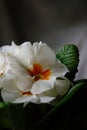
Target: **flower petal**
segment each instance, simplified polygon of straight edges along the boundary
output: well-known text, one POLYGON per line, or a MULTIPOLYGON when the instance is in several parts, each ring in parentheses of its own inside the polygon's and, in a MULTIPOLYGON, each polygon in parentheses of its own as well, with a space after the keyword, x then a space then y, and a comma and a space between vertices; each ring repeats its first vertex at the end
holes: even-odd
POLYGON ((57 76, 58 77, 63 76, 68 72, 69 72, 68 68, 58 60, 56 64, 54 64, 51 68, 52 74, 53 76, 57 76))
POLYGON ((20 103, 31 102, 32 98, 33 99, 37 97, 34 95, 29 96, 25 95, 26 96, 21 96, 17 98, 12 102, 15 103, 20 103))
POLYGON ((58 94, 62 96, 62 95, 66 94, 66 93, 69 89, 71 84, 70 80, 67 80, 69 79, 62 77, 64 78, 57 79, 55 82, 55 86, 58 93, 58 94))
POLYGON ((3 89, 1 91, 1 95, 4 101, 6 102, 17 103, 21 103, 28 102, 32 99, 37 97, 34 95, 22 95, 22 91, 17 87, 15 81, 11 79, 10 80, 6 79, 4 83, 2 84, 5 85, 3 89))
POLYGON ((33 81, 32 83, 32 78, 29 74, 27 70, 27 69, 20 65, 20 63, 18 62, 19 61, 14 58, 16 57, 9 57, 8 60, 9 65, 8 66, 6 70, 5 74, 8 79, 14 79, 15 82, 18 88, 22 91, 27 91, 31 88, 33 81))
POLYGON ((55 99, 55 97, 42 96, 41 98, 40 96, 40 103, 48 103, 55 99))
POLYGON ((12 80, 5 79, 5 82, 3 82, 3 86, 4 86, 2 90, 1 91, 1 95, 4 101, 9 102, 14 100, 12 99, 16 99, 18 96, 19 90, 16 85, 14 81, 12 80))
POLYGON ((44 96, 55 97, 59 94, 58 93, 55 87, 42 93, 38 95, 39 97, 44 96))
POLYGON ((53 88, 54 86, 55 77, 51 77, 51 79, 49 80, 39 80, 36 82, 35 82, 30 91, 31 91, 31 93, 35 94, 39 94, 53 88))
POLYGON ((29 101, 36 104, 40 104, 40 99, 37 95, 37 97, 30 100, 32 101, 29 101))
POLYGON ((2 98, 4 101, 5 102, 11 102, 11 103, 18 98, 18 93, 14 91, 12 92, 11 92, 8 90, 2 89, 1 94, 2 98))
POLYGON ((31 96, 25 95, 21 95, 20 91, 15 92, 15 91, 10 92, 9 90, 2 89, 1 93, 2 97, 5 102, 16 103, 21 103, 28 102, 32 99, 36 97, 35 95, 29 95, 31 96))
POLYGON ((19 90, 14 80, 13 79, 9 79, 5 76, 3 79, 3 88, 1 88, 7 90, 5 91, 15 92, 19 91, 19 90))
POLYGON ((23 66, 29 68, 30 63, 31 65, 31 60, 33 63, 33 56, 34 58, 33 54, 32 47, 30 42, 26 42, 21 45, 17 46, 17 45, 14 47, 15 51, 14 55, 20 62, 23 66))
POLYGON ((31 78, 32 77, 30 77, 27 75, 23 74, 22 76, 20 75, 18 76, 21 76, 17 78, 17 76, 15 80, 15 81, 18 87, 21 91, 29 91, 33 84, 33 82, 31 78))
POLYGON ((46 68, 49 67, 49 66, 54 64, 56 60, 56 57, 54 52, 51 48, 46 45, 48 44, 43 43, 42 45, 41 41, 38 45, 38 43, 34 43, 33 46, 35 58, 37 63, 39 63, 44 67, 42 68, 46 68))
POLYGON ((2 74, 5 69, 6 63, 6 61, 4 56, 0 51, 0 76, 2 74))
POLYGON ((9 45, 5 45, 7 46, 2 46, 0 49, 1 52, 5 54, 8 54, 13 53, 12 47, 9 45))

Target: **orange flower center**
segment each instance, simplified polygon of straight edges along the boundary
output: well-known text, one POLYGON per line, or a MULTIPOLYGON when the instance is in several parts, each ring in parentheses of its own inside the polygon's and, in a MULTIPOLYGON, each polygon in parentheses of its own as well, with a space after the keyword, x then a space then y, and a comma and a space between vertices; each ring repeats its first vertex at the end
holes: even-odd
POLYGON ((33 94, 29 91, 27 92, 22 92, 22 95, 31 95, 33 94))
POLYGON ((49 80, 51 73, 50 69, 47 69, 43 71, 42 66, 39 64, 34 64, 32 70, 28 69, 30 70, 28 70, 30 75, 33 77, 34 81, 41 80, 49 80))

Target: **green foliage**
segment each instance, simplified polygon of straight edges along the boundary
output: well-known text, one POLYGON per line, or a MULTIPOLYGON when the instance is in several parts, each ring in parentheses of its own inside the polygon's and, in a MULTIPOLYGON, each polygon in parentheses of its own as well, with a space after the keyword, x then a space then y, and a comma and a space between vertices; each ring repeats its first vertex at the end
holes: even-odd
POLYGON ((86 84, 87 86, 87 80, 81 80, 77 82, 76 83, 68 92, 56 105, 51 111, 52 112, 58 108, 60 106, 69 100, 80 88, 85 86, 86 84))
POLYGON ((10 105, 8 103, 0 102, 0 109, 4 108, 10 105))
POLYGON ((74 45, 72 44, 67 44, 69 45, 65 45, 57 51, 56 57, 64 64, 66 65, 70 72, 71 73, 69 73, 65 76, 72 80, 75 78, 75 75, 78 70, 77 67, 78 67, 79 59, 79 52, 78 48, 74 45))
POLYGON ((62 105, 68 101, 69 101, 70 98, 81 88, 87 85, 87 80, 82 80, 80 81, 76 81, 75 85, 71 88, 65 96, 59 101, 58 102, 55 107, 52 107, 54 108, 50 110, 40 121, 35 124, 35 126, 34 126, 29 130, 33 130, 33 128, 38 128, 42 126, 44 127, 44 126, 48 121, 49 123, 49 119, 50 120, 53 113, 54 111, 55 113, 57 109, 62 105))
POLYGON ((14 105, 10 104, 9 106, 2 109, 0 109, 0 128, 2 128, 2 130, 5 128, 7 128, 9 130, 20 130, 18 129, 23 130, 27 130, 27 123, 24 112, 23 110, 25 110, 21 107, 23 106, 14 105))

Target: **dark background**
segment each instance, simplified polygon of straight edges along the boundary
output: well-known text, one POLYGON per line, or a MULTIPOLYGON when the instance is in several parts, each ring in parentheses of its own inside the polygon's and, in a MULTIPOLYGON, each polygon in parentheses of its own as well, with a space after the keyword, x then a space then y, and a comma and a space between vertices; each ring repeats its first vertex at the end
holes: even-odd
MULTIPOLYGON (((70 28, 74 28, 74 27, 79 25, 79 23, 81 27, 83 22, 83 24, 85 24, 87 20, 87 1, 85 0, 0 0, 0 43, 5 44, 10 44, 13 39, 16 43, 21 43, 28 40, 32 42, 37 41, 39 42, 40 41, 46 42, 51 45, 50 46, 56 48, 53 46, 60 44, 62 44, 62 42, 61 42, 64 36, 61 36, 64 34, 61 32, 70 28)), ((72 36, 73 38, 73 29, 72 31, 72 36)), ((68 37, 71 37, 71 36, 68 35, 68 37)))
MULTIPOLYGON (((46 42, 49 46, 55 50, 67 43, 72 43, 77 45, 80 51, 80 61, 79 70, 77 75, 77 79, 81 78, 86 78, 87 76, 87 37, 86 39, 87 31, 87 1, 85 0, 0 0, 0 46, 8 44, 11 44, 12 39, 16 44, 20 44, 26 41, 34 42, 37 41, 37 42, 41 41, 46 42)), ((87 130, 87 106, 86 108, 87 100, 87 88, 85 87, 80 90, 62 109, 58 110, 58 112, 54 114, 51 121, 50 122, 50 126, 48 125, 49 130, 50 129, 54 129, 63 130, 65 129, 70 130, 76 129, 83 130, 87 130), (58 125, 59 121, 62 120, 63 124, 58 125)))

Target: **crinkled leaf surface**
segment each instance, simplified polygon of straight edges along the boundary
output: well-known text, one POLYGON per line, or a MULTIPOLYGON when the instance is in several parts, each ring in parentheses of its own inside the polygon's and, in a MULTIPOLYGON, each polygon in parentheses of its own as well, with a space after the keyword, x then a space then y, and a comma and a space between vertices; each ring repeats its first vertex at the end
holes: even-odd
POLYGON ((78 68, 79 58, 79 51, 78 49, 75 45, 71 44, 67 44, 69 45, 65 45, 57 51, 56 57, 64 64, 66 65, 70 72, 68 75, 68 78, 72 80, 75 78, 75 75, 78 70, 77 66, 78 68))

